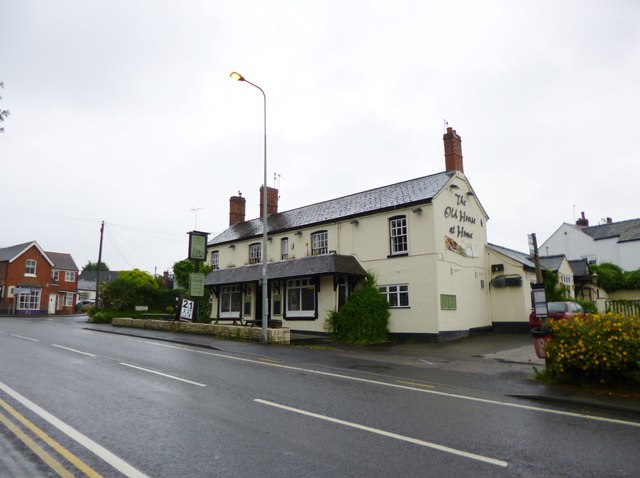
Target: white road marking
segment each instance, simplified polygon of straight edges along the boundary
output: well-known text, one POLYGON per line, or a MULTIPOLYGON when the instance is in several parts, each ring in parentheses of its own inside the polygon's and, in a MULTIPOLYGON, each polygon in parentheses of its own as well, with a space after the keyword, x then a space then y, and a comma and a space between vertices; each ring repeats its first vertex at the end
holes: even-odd
POLYGON ((456 449, 430 442, 405 436, 379 429, 331 417, 326 416, 276 403, 260 399, 254 399, 254 401, 263 404, 299 414, 350 427, 391 438, 430 448, 471 459, 498 466, 504 467, 508 466, 508 462, 456 449))
POLYGON ((10 334, 11 336, 25 340, 36 342, 39 342, 39 340, 34 338, 23 336, 15 334, 10 334))
POLYGON ((96 355, 89 353, 81 351, 71 348, 55 344, 52 344, 52 346, 58 348, 73 352, 79 354, 86 355, 84 356, 96 357, 96 355))
POLYGON ((245 358, 232 356, 219 353, 197 350, 197 353, 257 364, 265 366, 277 367, 298 372, 302 372, 326 376, 382 386, 396 388, 445 397, 478 402, 493 405, 546 413, 604 422, 613 424, 637 427, 640 427, 640 422, 635 422, 576 413, 544 408, 497 400, 479 398, 475 397, 432 390, 427 390, 410 386, 384 382, 368 379, 340 374, 309 369, 245 358))
POLYGON ((0 382, 0 389, 68 436, 92 452, 111 466, 129 478, 149 478, 148 476, 135 468, 111 452, 40 407, 2 382, 0 382))
POLYGON ((124 366, 136 369, 154 374, 173 379, 179 381, 202 387, 206 387, 206 384, 199 383, 175 376, 167 374, 157 371, 141 367, 126 363, 122 362, 120 364, 124 366))

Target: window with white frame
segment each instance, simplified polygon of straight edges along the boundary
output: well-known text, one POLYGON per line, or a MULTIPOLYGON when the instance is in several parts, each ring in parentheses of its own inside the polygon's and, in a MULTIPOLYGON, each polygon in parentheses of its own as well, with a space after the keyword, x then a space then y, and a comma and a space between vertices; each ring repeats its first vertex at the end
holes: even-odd
POLYGON ((391 255, 403 255, 408 253, 408 244, 407 223, 406 216, 398 216, 389 219, 390 254, 391 255))
POLYGON ((39 310, 40 306, 41 289, 32 289, 29 294, 20 294, 18 298, 18 302, 17 307, 20 310, 39 310))
POLYGON ((65 271, 65 281, 68 282, 74 282, 75 280, 75 271, 65 271))
POLYGON ((211 252, 211 266, 213 270, 219 269, 219 251, 216 250, 211 252))
POLYGON ((69 307, 73 306, 73 300, 74 294, 70 292, 66 292, 65 295, 64 305, 65 307, 69 307))
POLYGON ((240 317, 240 313, 242 305, 242 292, 240 286, 235 285, 233 286, 223 286, 220 291, 220 303, 219 307, 220 313, 220 317, 240 317))
POLYGON ((287 281, 287 289, 286 310, 287 318, 296 317, 315 317, 316 313, 316 292, 314 280, 310 278, 304 278, 300 279, 292 279, 287 281))
POLYGON ((311 253, 313 256, 318 255, 328 254, 328 231, 320 231, 311 234, 311 245, 312 243, 311 253))
POLYGON ((35 275, 36 271, 37 261, 32 259, 28 259, 27 258, 26 263, 25 275, 35 275))
POLYGON ((569 275, 561 274, 560 273, 562 284, 570 286, 571 284, 571 278, 569 275))
POLYGON ((60 281, 59 280, 59 271, 55 269, 53 270, 52 271, 52 280, 56 282, 60 281))
POLYGON ((289 257, 289 245, 288 238, 286 237, 281 239, 281 259, 288 259, 289 257))
POLYGON ((408 284, 396 284, 392 285, 387 285, 379 286, 379 292, 385 296, 391 308, 396 308, 409 307, 409 297, 408 284))
POLYGON ((260 263, 261 261, 261 245, 260 243, 257 243, 249 245, 249 264, 253 264, 260 263))

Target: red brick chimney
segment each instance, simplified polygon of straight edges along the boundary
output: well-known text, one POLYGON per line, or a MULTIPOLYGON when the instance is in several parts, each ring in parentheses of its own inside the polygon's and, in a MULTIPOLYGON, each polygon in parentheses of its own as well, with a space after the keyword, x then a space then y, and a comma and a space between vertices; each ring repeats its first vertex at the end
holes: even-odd
POLYGON ((229 227, 234 225, 245 221, 245 208, 246 200, 239 191, 238 196, 234 196, 230 197, 229 220, 229 227))
POLYGON ((580 218, 576 221, 576 225, 580 226, 581 227, 587 227, 589 226, 589 222, 587 218, 586 220, 585 214, 583 211, 581 214, 581 218, 580 218))
POLYGON ((463 160, 461 144, 461 137, 451 127, 447 127, 447 131, 443 136, 445 156, 445 163, 446 171, 452 171, 454 170, 464 172, 463 167, 463 160))
MULTIPOLYGON (((278 189, 272 188, 267 186, 267 216, 274 214, 278 212, 278 189)), ((263 216, 263 188, 261 185, 260 190, 260 218, 264 217, 263 216)))

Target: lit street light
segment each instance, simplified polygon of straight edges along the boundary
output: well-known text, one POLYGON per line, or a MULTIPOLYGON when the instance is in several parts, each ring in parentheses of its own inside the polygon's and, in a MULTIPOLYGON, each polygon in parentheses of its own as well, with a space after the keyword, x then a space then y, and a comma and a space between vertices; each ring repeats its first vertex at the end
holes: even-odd
POLYGON ((258 89, 263 94, 263 111, 264 133, 264 143, 263 150, 264 154, 263 167, 263 196, 262 200, 263 204, 262 213, 263 239, 262 248, 262 343, 268 344, 268 294, 267 255, 267 150, 266 121, 266 95, 262 88, 255 84, 247 80, 240 74, 236 72, 231 72, 230 77, 235 80, 245 82, 258 89))

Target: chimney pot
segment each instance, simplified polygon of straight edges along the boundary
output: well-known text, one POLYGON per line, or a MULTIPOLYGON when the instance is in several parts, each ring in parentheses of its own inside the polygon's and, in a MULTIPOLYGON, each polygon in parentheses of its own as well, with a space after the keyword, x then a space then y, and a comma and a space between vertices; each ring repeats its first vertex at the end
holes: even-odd
POLYGON ((589 222, 587 218, 585 217, 585 213, 583 212, 581 212, 581 218, 580 218, 576 221, 576 225, 580 226, 581 227, 587 227, 589 226, 589 222))

